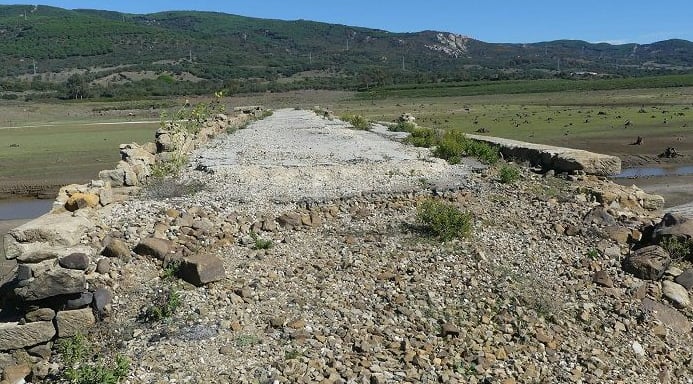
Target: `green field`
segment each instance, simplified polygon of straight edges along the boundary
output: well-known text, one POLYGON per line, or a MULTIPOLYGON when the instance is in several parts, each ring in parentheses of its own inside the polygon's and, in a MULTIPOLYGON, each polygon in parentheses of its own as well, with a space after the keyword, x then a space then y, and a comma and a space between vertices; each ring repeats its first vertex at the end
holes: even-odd
MULTIPOLYGON (((368 99, 361 94, 325 91, 300 91, 288 93, 265 93, 224 99, 228 110, 235 106, 260 104, 275 108, 285 107, 311 109, 318 105, 332 110, 339 116, 343 114, 358 114, 374 121, 394 121, 401 113, 412 113, 420 126, 440 130, 458 130, 469 133, 484 131, 489 135, 540 143, 565 146, 618 155, 654 159, 666 147, 673 146, 685 154, 693 155, 693 138, 690 133, 693 126, 693 86, 680 87, 522 93, 446 96, 448 87, 430 87, 425 92, 442 91, 434 96, 424 96, 418 87, 400 89, 386 97, 368 99), (630 145, 639 136, 643 136, 645 144, 640 146, 630 145)), ((23 185, 61 185, 74 182, 85 182, 96 177, 99 170, 113 167, 119 159, 118 146, 122 143, 152 141, 154 132, 159 125, 157 117, 161 110, 175 108, 183 102, 179 99, 161 99, 153 101, 137 101, 113 103, 80 102, 58 103, 8 103, 0 106, 0 192, 23 185), (141 120, 150 122, 143 124, 131 124, 141 120)))
POLYGON ((97 176, 99 170, 115 167, 119 159, 118 145, 122 143, 152 141, 154 132, 159 125, 158 121, 144 124, 115 124, 103 125, 91 123, 69 123, 43 127, 11 128, 0 129, 0 183, 1 191, 13 186, 27 186, 42 185, 53 186, 73 182, 84 182, 97 176))
POLYGON ((690 133, 693 126, 693 87, 668 88, 555 92, 466 96, 409 96, 403 97, 391 95, 384 99, 361 100, 333 105, 338 115, 343 113, 360 114, 377 121, 392 121, 403 112, 413 113, 420 126, 443 130, 455 129, 468 133, 486 130, 489 135, 540 143, 569 146, 616 154, 626 154, 644 150, 643 146, 628 146, 639 135, 658 143, 671 139, 672 146, 686 147, 692 139, 690 133))

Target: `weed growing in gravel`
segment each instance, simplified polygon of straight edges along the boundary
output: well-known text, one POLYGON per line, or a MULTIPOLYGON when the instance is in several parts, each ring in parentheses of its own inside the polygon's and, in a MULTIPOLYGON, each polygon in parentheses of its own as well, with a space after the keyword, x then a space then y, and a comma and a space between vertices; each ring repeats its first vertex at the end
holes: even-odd
POLYGON ((285 360, 291 360, 296 359, 304 355, 303 351, 296 349, 291 349, 293 350, 286 351, 285 354, 285 360))
POLYGON ((600 256, 599 251, 593 248, 591 248, 587 253, 587 257, 591 259, 592 260, 597 260, 599 257, 600 256))
POLYGON ((354 129, 361 130, 366 130, 370 129, 370 122, 364 117, 360 115, 351 115, 347 114, 341 116, 340 119, 350 124, 354 129))
POLYGON ((515 183, 520 178, 521 174, 519 168, 515 166, 507 164, 505 164, 500 167, 499 172, 499 176, 500 182, 504 184, 508 184, 515 183))
POLYGON ((261 339, 254 335, 250 334, 242 334, 235 338, 235 345, 238 347, 243 347, 255 345, 261 343, 261 339))
POLYGON ((459 163, 463 157, 468 156, 474 157, 486 164, 494 164, 501 158, 497 148, 489 144, 469 139, 461 132, 457 131, 447 131, 443 137, 439 142, 434 152, 436 156, 444 159, 453 164, 459 163))
POLYGON ((111 365, 102 358, 94 359, 94 355, 92 349, 85 336, 81 334, 77 334, 76 336, 60 340, 57 344, 57 349, 65 366, 63 373, 63 377, 72 383, 81 384, 116 384, 126 377, 130 367, 130 361, 119 353, 115 358, 111 365))
POLYGON ((181 306, 182 302, 180 294, 175 289, 169 289, 167 290, 160 291, 154 299, 152 305, 146 309, 140 317, 141 320, 147 322, 157 322, 162 321, 171 317, 175 314, 176 310, 181 306))
POLYGON ((255 241, 252 248, 256 250, 266 250, 272 248, 274 244, 273 244, 272 240, 260 238, 256 233, 251 231, 250 234, 251 238, 255 241))
POLYGON ((682 260, 688 256, 693 255, 693 240, 687 239, 682 241, 679 237, 673 236, 663 237, 660 244, 669 254, 672 259, 677 260, 682 260))
POLYGON ((182 182, 172 178, 158 177, 150 181, 143 190, 143 194, 148 198, 153 199, 159 199, 180 197, 193 195, 201 191, 205 190, 206 186, 202 183, 196 181, 190 182, 182 182))
POLYGON ((417 220, 424 230, 439 238, 442 242, 458 238, 468 237, 471 233, 473 224, 473 215, 469 212, 462 212, 452 204, 430 199, 423 202, 417 209, 417 220))
POLYGON ((179 275, 182 264, 181 260, 177 260, 175 261, 169 262, 163 270, 162 273, 162 277, 165 279, 170 280, 179 275))

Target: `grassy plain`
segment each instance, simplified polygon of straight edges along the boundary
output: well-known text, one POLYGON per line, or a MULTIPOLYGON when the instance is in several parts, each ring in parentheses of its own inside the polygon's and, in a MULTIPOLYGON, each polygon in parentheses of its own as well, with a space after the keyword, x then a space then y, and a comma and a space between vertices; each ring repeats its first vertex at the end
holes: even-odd
POLYGON ((665 148, 674 147, 681 152, 688 153, 693 149, 693 87, 665 88, 513 94, 444 97, 404 97, 400 95, 379 99, 353 101, 333 105, 337 113, 361 114, 373 120, 391 121, 404 112, 412 113, 421 126, 443 130, 453 129, 468 133, 483 131, 490 135, 525 141, 571 147, 622 156, 627 165, 654 161, 665 148), (639 136, 643 137, 643 145, 631 145, 639 136))
POLYGON ((10 194, 49 195, 56 192, 58 186, 75 182, 83 182, 95 178, 99 170, 114 167, 119 159, 118 145, 122 143, 151 141, 155 130, 158 126, 158 114, 148 110, 139 110, 137 114, 130 109, 123 109, 121 104, 110 104, 106 109, 102 103, 27 103, 11 102, 0 105, 0 197, 10 194))

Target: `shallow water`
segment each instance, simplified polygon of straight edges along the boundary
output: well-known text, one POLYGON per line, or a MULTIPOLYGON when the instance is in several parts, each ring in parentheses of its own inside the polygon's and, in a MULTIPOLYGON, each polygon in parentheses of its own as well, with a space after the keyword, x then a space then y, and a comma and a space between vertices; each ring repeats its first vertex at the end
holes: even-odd
POLYGON ((23 199, 21 200, 0 200, 0 221, 3 220, 32 219, 47 213, 51 208, 54 200, 28 199, 23 199))
POLYGON ((693 175, 693 165, 685 165, 687 166, 682 166, 670 168, 654 167, 645 167, 629 168, 623 169, 619 175, 614 176, 614 178, 633 178, 652 177, 675 176, 686 176, 693 175))

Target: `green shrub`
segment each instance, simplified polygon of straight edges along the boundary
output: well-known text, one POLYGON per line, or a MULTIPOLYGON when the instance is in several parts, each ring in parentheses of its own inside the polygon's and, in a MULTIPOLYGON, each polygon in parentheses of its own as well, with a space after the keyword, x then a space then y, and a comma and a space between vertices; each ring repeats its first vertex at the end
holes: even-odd
POLYGON ((60 340, 57 344, 57 350, 65 366, 63 373, 64 378, 72 383, 79 384, 116 384, 126 377, 130 367, 130 361, 120 354, 116 355, 113 364, 107 364, 103 358, 94 359, 93 352, 85 336, 78 333, 75 337, 60 340))
POLYGON ((675 260, 683 260, 688 256, 693 255, 693 240, 689 239, 683 240, 676 236, 668 236, 663 238, 660 242, 660 246, 665 249, 669 253, 671 258, 675 260))
POLYGON ((436 132, 432 129, 428 128, 418 128, 418 127, 409 132, 412 134, 404 141, 418 147, 424 147, 428 148, 433 146, 436 144, 437 140, 436 132))
POLYGON ((461 212, 458 208, 451 204, 431 199, 422 202, 417 209, 417 220, 424 230, 444 241, 459 238, 467 237, 471 234, 473 223, 473 218, 471 213, 467 212, 461 212))
POLYGON ((463 157, 468 156, 474 157, 486 164, 495 164, 500 158, 499 152, 497 148, 489 144, 469 139, 462 132, 456 131, 448 131, 439 142, 434 154, 436 156, 444 159, 453 164, 459 163, 463 157))
POLYGON ((347 114, 340 117, 340 119, 350 124, 354 128, 360 130, 368 130, 370 127, 370 122, 366 118, 361 115, 353 115, 347 114))
POLYGON ((501 183, 508 184, 516 182, 521 176, 520 170, 518 167, 506 164, 505 164, 500 167, 499 172, 499 176, 501 183))
POLYGON ((167 290, 160 291, 154 299, 152 305, 145 310, 140 316, 140 320, 147 322, 157 322, 162 321, 171 317, 175 314, 176 310, 181 306, 182 302, 180 294, 175 289, 169 289, 167 290))
POLYGON ((274 244, 273 244, 272 240, 260 238, 256 233, 251 231, 250 234, 251 238, 255 241, 252 248, 256 250, 264 250, 272 248, 274 244))

